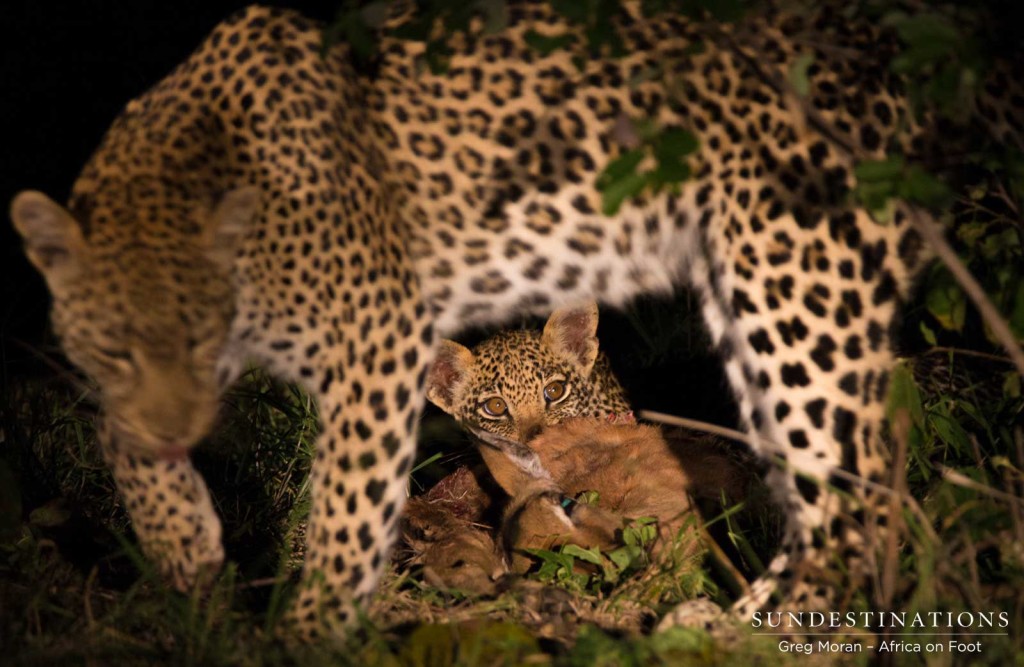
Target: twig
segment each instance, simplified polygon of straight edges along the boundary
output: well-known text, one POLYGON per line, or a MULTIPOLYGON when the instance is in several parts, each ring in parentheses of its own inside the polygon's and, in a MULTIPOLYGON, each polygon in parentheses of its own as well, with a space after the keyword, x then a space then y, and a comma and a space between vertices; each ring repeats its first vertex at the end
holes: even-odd
POLYGON ((750 434, 702 421, 685 418, 649 410, 641 410, 636 413, 640 418, 673 426, 678 426, 719 436, 746 444, 753 448, 755 444, 754 437, 750 434))
POLYGON ((909 409, 899 408, 889 423, 896 446, 895 456, 891 466, 891 477, 894 494, 889 503, 889 516, 890 530, 885 532, 884 558, 880 591, 881 607, 886 609, 890 608, 895 595, 896 584, 899 568, 899 537, 905 527, 899 504, 898 497, 907 497, 905 471, 907 459, 907 446, 911 424, 909 409))
POLYGON ((973 211, 986 213, 996 218, 1012 223, 1013 221, 1007 217, 1006 213, 1001 213, 965 196, 956 196, 957 201, 967 208, 973 211))
POLYGON ((969 356, 994 362, 1012 365, 1013 361, 1005 357, 989 353, 966 349, 946 346, 936 346, 923 351, 922 355, 945 354, 952 354, 962 356, 969 356))
POLYGON ((746 580, 720 546, 711 536, 708 532, 706 526, 702 524, 700 530, 703 536, 704 542, 713 558, 718 564, 733 580, 733 582, 739 591, 741 597, 749 594, 750 588, 746 580))
MULTIPOLYGON (((760 436, 704 422, 653 411, 641 410, 636 413, 640 418, 673 426, 678 426, 716 435, 746 444, 756 451, 755 443, 769 444, 779 451, 784 451, 783 447, 760 436)), ((921 527, 932 542, 938 543, 939 539, 931 525, 931 521, 915 499, 907 493, 899 494, 889 487, 858 476, 836 466, 828 472, 831 475, 885 496, 897 495, 918 519, 921 523, 921 527)), ((787 464, 811 479, 816 479, 817 475, 798 468, 791 463, 787 464)))
POLYGON ((998 179, 997 178, 996 183, 997 190, 996 194, 1014 213, 1019 215, 1019 208, 1014 198, 1008 193, 1002 180, 998 179))
POLYGON ((957 486, 975 491, 996 499, 1024 507, 1024 499, 1018 497, 1012 494, 995 489, 975 481, 953 469, 947 467, 941 464, 937 465, 944 479, 957 486))
POLYGON ((939 224, 924 221, 918 211, 911 207, 908 211, 908 217, 911 224, 933 248, 939 258, 951 272, 977 309, 999 343, 1005 348, 1018 372, 1024 377, 1024 354, 1009 326, 975 279, 963 264, 938 230, 939 224))
POLYGON ((288 576, 280 576, 276 577, 271 577, 256 579, 250 581, 237 584, 236 588, 240 590, 258 588, 274 585, 286 582, 289 578, 288 576))
MULTIPOLYGON (((1017 471, 1021 470, 1024 466, 1024 431, 1020 427, 1014 428, 1014 440, 1016 457, 1016 467, 1017 471)), ((1018 508, 1014 507, 1015 511, 1011 513, 1013 520, 1015 533, 1019 544, 1024 544, 1024 517, 1022 512, 1018 508)), ((1019 494, 1024 493, 1024 485, 1019 478, 1015 479, 1011 479, 1009 474, 1004 469, 1004 474, 1010 484, 1009 488, 1013 489, 1019 494)))

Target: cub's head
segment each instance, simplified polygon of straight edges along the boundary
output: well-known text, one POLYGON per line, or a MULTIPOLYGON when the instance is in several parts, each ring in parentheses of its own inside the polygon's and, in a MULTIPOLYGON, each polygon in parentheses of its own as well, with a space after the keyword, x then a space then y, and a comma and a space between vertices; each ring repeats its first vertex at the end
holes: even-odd
POLYGON ((216 415, 220 387, 216 367, 225 343, 233 311, 232 262, 259 204, 259 194, 250 187, 230 192, 218 204, 190 202, 156 194, 156 189, 133 185, 99 198, 79 199, 73 214, 37 191, 23 191, 10 204, 13 224, 23 238, 28 257, 44 277, 53 297, 52 322, 68 357, 99 385, 101 402, 114 434, 122 445, 172 459, 181 456, 209 431, 216 415))
POLYGON ((503 332, 481 343, 472 350, 450 340, 443 340, 427 380, 427 398, 464 425, 470 425, 526 443, 544 427, 575 416, 602 416, 629 411, 623 392, 598 346, 596 331, 598 316, 596 303, 581 306, 563 308, 552 313, 542 332, 530 331, 503 332))

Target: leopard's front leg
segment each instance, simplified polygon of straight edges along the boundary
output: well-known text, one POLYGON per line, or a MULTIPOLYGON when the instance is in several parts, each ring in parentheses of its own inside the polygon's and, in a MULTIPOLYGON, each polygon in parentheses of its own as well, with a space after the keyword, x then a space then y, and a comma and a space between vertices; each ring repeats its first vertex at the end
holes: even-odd
MULTIPOLYGON (((306 538, 307 548, 300 592, 293 613, 291 629, 304 639, 313 639, 324 634, 338 639, 353 621, 357 605, 365 603, 374 590, 387 564, 390 550, 397 536, 399 515, 406 501, 406 478, 415 457, 416 429, 422 402, 422 390, 429 353, 429 325, 424 324, 428 333, 398 337, 387 328, 376 332, 381 338, 350 343, 345 339, 340 347, 352 352, 324 367, 319 384, 319 405, 323 429, 318 439, 311 474, 312 506, 306 538)), ((394 317, 399 322, 411 322, 404 316, 394 317)))
POLYGON ((221 523, 214 509, 205 483, 187 457, 176 460, 167 460, 134 448, 101 420, 99 424, 99 440, 105 460, 112 470, 117 488, 125 503, 136 535, 143 552, 157 567, 162 576, 180 591, 186 592, 197 586, 207 585, 223 564, 224 554, 221 538, 221 523))

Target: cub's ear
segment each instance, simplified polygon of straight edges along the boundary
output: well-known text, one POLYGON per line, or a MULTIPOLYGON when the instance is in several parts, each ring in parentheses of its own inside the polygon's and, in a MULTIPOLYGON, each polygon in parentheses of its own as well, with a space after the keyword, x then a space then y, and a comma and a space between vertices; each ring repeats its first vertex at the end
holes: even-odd
POLYGON ((39 191, 21 191, 11 202, 10 213, 14 226, 24 239, 26 254, 47 281, 51 291, 56 294, 77 277, 85 260, 86 246, 81 230, 77 222, 67 210, 39 191))
POLYGON ((552 313, 543 330, 542 341, 554 354, 567 360, 574 365, 584 377, 588 377, 596 361, 598 353, 598 341, 596 334, 598 319, 598 310, 595 301, 574 306, 561 308, 552 313))
POLYGON ((207 256, 225 271, 230 271, 235 259, 259 212, 261 204, 260 190, 254 186, 245 186, 226 193, 214 209, 210 223, 204 233, 204 240, 207 256))
POLYGON ((441 340, 439 348, 428 375, 426 385, 426 395, 429 400, 450 415, 454 416, 454 406, 456 398, 461 391, 475 363, 475 357, 469 349, 451 340, 441 340))

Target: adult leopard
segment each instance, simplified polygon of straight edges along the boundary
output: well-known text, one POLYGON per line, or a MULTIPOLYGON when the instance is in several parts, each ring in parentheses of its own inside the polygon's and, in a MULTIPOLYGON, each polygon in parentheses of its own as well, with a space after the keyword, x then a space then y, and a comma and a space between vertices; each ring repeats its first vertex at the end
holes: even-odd
MULTIPOLYGON (((422 44, 385 39, 374 76, 357 72, 343 43, 322 54, 321 27, 293 12, 252 7, 223 22, 180 67, 124 109, 79 177, 66 210, 37 192, 23 192, 12 202, 12 218, 53 296, 53 322, 68 356, 99 384, 106 426, 102 442, 144 549, 182 589, 222 563, 218 520, 187 452, 213 427, 219 396, 252 360, 315 396, 323 425, 312 470, 313 504, 297 619, 305 634, 337 633, 352 619, 353 603, 372 593, 397 529, 435 337, 460 328, 591 299, 621 306, 633 295, 693 286, 758 451, 787 460, 769 479, 790 518, 783 550, 740 611, 756 607, 780 584, 800 601, 824 592, 791 575, 805 562, 821 566, 823 549, 842 546, 853 559, 861 542, 856 522, 832 521, 850 502, 833 487, 863 495, 837 471, 884 482, 887 455, 879 437, 891 355, 889 326, 925 254, 902 206, 888 225, 878 225, 849 200, 853 159, 840 143, 878 157, 911 114, 885 64, 893 42, 872 28, 817 16, 753 13, 725 31, 675 16, 617 16, 627 56, 584 61, 582 73, 564 49, 543 56, 528 45, 527 33, 582 35, 543 3, 510 2, 507 28, 493 35, 474 30, 453 35, 449 69, 435 76, 421 66, 422 44), (618 128, 624 116, 649 118, 694 132, 701 145, 690 161, 695 175, 678 193, 627 203, 613 219, 601 215, 595 176, 619 152, 618 128), (805 55, 813 56, 806 105, 772 84, 805 55), (802 112, 808 107, 832 127, 827 135, 802 112), (816 32, 831 48, 814 48, 803 37, 816 32)), ((1007 106, 995 106, 993 126, 1002 123, 1007 106)))

